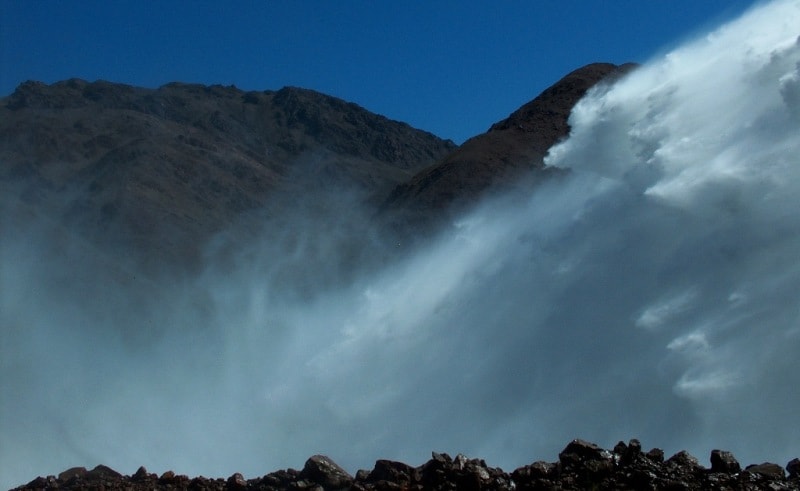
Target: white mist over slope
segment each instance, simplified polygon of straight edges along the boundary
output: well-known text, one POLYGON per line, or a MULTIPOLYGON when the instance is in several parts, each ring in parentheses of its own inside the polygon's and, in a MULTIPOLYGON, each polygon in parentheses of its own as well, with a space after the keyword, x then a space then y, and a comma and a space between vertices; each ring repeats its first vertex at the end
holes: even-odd
POLYGON ((578 436, 609 447, 621 439, 638 438, 669 453, 685 448, 704 461, 712 448, 730 449, 744 464, 772 460, 782 465, 799 454, 800 281, 800 2, 784 1, 762 6, 715 32, 646 65, 613 86, 592 91, 572 113, 573 136, 552 150, 547 163, 573 172, 538 189, 525 201, 499 198, 484 204, 424 249, 375 271, 364 271, 343 288, 325 288, 336 269, 319 268, 336 249, 331 217, 297 219, 293 240, 280 242, 271 231, 225 266, 210 265, 205 275, 190 281, 151 284, 101 262, 76 244, 71 250, 51 250, 33 227, 1 247, 0 484, 7 487, 76 465, 106 464, 126 474, 145 464, 151 471, 226 476, 238 470, 251 478, 282 467, 301 467, 308 456, 323 452, 353 472, 383 457, 419 464, 434 450, 480 457, 507 470, 538 459, 554 460, 567 441, 578 436), (305 284, 306 295, 288 295, 286 281, 305 284))

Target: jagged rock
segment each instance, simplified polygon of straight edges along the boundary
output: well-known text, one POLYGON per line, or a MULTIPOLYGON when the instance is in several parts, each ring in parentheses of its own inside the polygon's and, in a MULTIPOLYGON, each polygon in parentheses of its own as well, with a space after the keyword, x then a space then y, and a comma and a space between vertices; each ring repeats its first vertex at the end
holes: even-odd
POLYGON ((698 459, 687 452, 682 450, 674 455, 668 459, 666 463, 674 466, 688 468, 699 468, 700 466, 698 459))
POLYGON ((158 481, 161 483, 168 483, 172 481, 175 477, 176 475, 173 471, 169 470, 164 472, 158 477, 158 481))
POLYGON ((427 487, 433 487, 445 481, 447 469, 452 465, 452 459, 449 455, 433 452, 431 459, 419 468, 420 478, 423 485, 427 487))
POLYGON ((453 462, 454 466, 457 470, 463 470, 466 465, 467 465, 468 461, 467 457, 466 456, 462 454, 458 454, 455 458, 453 462))
POLYGON ((542 461, 537 461, 532 464, 521 467, 513 471, 511 476, 515 481, 522 482, 528 482, 539 479, 547 479, 553 477, 557 474, 557 465, 555 464, 542 461))
POLYGON ((767 463, 748 465, 745 470, 750 473, 754 474, 758 474, 765 477, 774 479, 779 478, 781 479, 785 477, 784 469, 780 465, 766 462, 767 463))
POLYGON ((714 449, 711 453, 710 459, 712 472, 721 472, 731 474, 739 472, 742 468, 731 452, 722 450, 714 449))
POLYGON ((585 460, 608 460, 611 456, 609 452, 603 449, 596 444, 579 439, 575 439, 567 445, 563 451, 559 455, 560 462, 564 465, 568 465, 575 462, 579 462, 585 460))
POLYGON ((229 477, 226 482, 229 489, 235 490, 239 490, 246 489, 248 484, 244 477, 239 473, 235 473, 229 477))
POLYGON ((419 479, 418 474, 416 469, 404 463, 387 460, 377 460, 373 469, 367 476, 365 481, 369 482, 388 481, 398 483, 408 483, 419 479))
POLYGON ((261 484, 276 488, 286 488, 291 483, 297 480, 299 475, 299 471, 292 469, 285 470, 281 470, 269 473, 261 479, 261 484))
POLYGON ((54 476, 43 477, 39 476, 28 483, 20 489, 51 489, 58 488, 59 484, 54 476))
POLYGON ((594 478, 598 476, 610 473, 614 467, 613 455, 607 450, 603 449, 595 444, 578 439, 571 441, 559 455, 559 461, 564 469, 568 471, 574 471, 583 477, 590 477, 594 478))
POLYGON ((86 474, 86 478, 90 480, 109 479, 116 479, 122 477, 122 474, 104 465, 98 465, 93 469, 86 474))
POLYGON ((790 478, 795 479, 800 479, 800 459, 796 458, 788 462, 786 466, 786 469, 788 473, 790 478))
POLYGON ((300 473, 300 477, 321 485, 326 489, 341 489, 349 487, 353 481, 353 477, 331 459, 323 455, 314 455, 306 461, 303 469, 300 473))
POLYGON ((698 459, 685 451, 680 451, 665 461, 663 474, 667 484, 666 485, 668 489, 691 489, 691 483, 697 481, 703 474, 704 469, 699 463, 698 459))
POLYGON ((61 472, 58 476, 58 480, 62 481, 66 481, 74 477, 82 477, 86 475, 88 471, 85 467, 74 467, 61 472))
POLYGON ((617 457, 621 463, 626 464, 633 462, 642 457, 641 445, 638 439, 631 439, 627 445, 621 441, 614 446, 613 452, 617 457))
POLYGON ((150 476, 144 466, 140 466, 136 471, 131 477, 131 479, 135 479, 141 481, 141 480, 149 478, 150 476))
POLYGON ((664 461, 664 453, 662 449, 658 448, 653 448, 644 455, 649 459, 654 462, 659 462, 659 463, 664 461))

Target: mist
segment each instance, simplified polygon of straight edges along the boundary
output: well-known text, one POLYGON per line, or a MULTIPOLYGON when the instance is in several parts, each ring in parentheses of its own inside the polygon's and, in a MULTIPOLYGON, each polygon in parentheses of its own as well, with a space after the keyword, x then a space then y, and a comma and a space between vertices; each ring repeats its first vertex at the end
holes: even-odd
POLYGON ((570 138, 551 149, 545 163, 569 171, 525 196, 493 196, 412 250, 385 242, 356 203, 336 193, 300 200, 292 215, 243 236, 235 226, 208 244, 203 271, 190 277, 149 277, 115 254, 96 250, 72 231, 5 205, 0 246, 0 391, 0 485, 7 488, 75 466, 107 465, 128 475, 144 464, 150 471, 226 477, 236 471, 253 478, 284 467, 300 468, 313 453, 324 453, 353 473, 382 457, 419 465, 435 450, 477 457, 508 470, 535 460, 551 460, 574 437, 610 446, 633 437, 670 454, 684 448, 706 463, 711 448, 730 449, 743 464, 772 461, 782 465, 800 454, 798 371, 800 363, 800 4, 781 0, 755 8, 741 18, 649 62, 612 85, 595 87, 572 111, 570 138))

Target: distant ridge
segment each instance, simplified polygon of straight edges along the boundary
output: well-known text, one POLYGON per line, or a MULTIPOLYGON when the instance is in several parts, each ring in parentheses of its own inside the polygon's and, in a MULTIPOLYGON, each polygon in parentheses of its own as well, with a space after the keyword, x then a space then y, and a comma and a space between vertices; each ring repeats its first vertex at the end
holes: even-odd
POLYGON ((455 149, 454 144, 344 101, 311 90, 287 87, 277 91, 245 92, 233 87, 171 83, 154 90, 103 81, 91 82, 75 79, 48 85, 37 82, 22 83, 14 93, 0 101, 0 185, 6 206, 19 206, 81 232, 94 243, 124 248, 151 261, 183 262, 197 256, 196 246, 252 209, 271 215, 280 215, 296 196, 307 196, 320 189, 344 190, 358 197, 385 192, 455 149))

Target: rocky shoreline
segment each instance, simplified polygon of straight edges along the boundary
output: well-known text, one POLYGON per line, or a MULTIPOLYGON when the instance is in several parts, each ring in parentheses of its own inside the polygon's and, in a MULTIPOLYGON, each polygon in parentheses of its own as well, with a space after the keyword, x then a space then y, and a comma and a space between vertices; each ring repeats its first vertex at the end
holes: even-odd
POLYGON ((711 468, 703 467, 695 457, 684 450, 665 460, 663 451, 657 448, 644 452, 639 441, 634 439, 627 443, 621 442, 609 450, 582 440, 572 440, 560 454, 556 462, 537 461, 509 472, 488 466, 484 460, 468 458, 460 454, 453 458, 447 454, 434 452, 430 460, 418 467, 387 460, 378 460, 371 471, 359 470, 354 477, 325 455, 315 455, 307 460, 302 470, 290 469, 273 472, 259 478, 245 479, 239 472, 227 478, 188 477, 168 471, 159 476, 141 467, 131 476, 123 475, 108 467, 100 465, 91 470, 81 467, 69 469, 56 476, 39 477, 12 491, 52 489, 93 490, 291 490, 575 490, 590 489, 659 490, 800 490, 800 459, 794 457, 785 467, 772 463, 755 464, 742 468, 731 452, 714 449, 710 455, 711 468))

